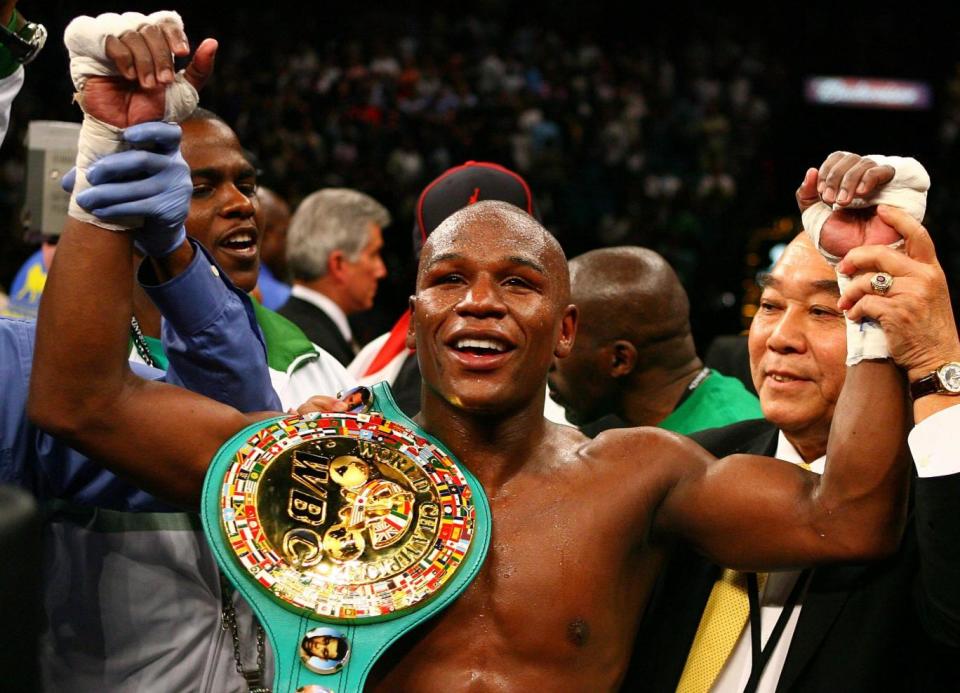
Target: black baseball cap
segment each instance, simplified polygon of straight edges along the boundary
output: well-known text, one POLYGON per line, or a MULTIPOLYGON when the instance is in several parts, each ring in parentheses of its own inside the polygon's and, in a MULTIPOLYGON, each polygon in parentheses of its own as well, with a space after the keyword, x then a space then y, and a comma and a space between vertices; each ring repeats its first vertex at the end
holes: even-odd
POLYGON ((448 169, 425 187, 416 204, 413 240, 415 253, 418 257, 428 235, 448 217, 463 208, 482 200, 497 200, 515 205, 540 221, 540 216, 533 199, 529 185, 520 175, 498 164, 487 162, 468 161, 461 165, 448 169))

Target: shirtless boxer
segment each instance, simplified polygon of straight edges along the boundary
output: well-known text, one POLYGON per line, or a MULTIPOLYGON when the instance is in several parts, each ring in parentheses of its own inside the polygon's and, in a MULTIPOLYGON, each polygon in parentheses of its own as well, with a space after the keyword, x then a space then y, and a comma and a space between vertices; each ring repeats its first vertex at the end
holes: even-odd
MULTIPOLYGON (((569 354, 576 328, 565 259, 555 239, 526 213, 504 203, 486 202, 458 211, 430 236, 421 257, 409 339, 416 347, 425 384, 418 424, 441 440, 482 483, 494 514, 491 548, 479 576, 453 605, 390 650, 369 678, 369 690, 611 690, 622 677, 636 625, 661 565, 676 540, 689 542, 718 564, 760 570, 883 555, 896 547, 903 521, 908 468, 901 451, 906 432, 903 377, 890 361, 863 361, 849 370, 829 440, 829 463, 822 477, 768 458, 736 456, 717 461, 692 442, 655 428, 609 431, 592 442, 574 430, 543 419, 546 374, 553 358, 569 354)), ((131 245, 130 237, 70 217, 66 224, 41 307, 30 407, 34 420, 84 451, 168 498, 195 505, 209 460, 231 435, 268 414, 244 414, 189 392, 134 377, 126 361, 131 245)), ((804 387, 803 382, 782 382, 778 387, 804 387)))

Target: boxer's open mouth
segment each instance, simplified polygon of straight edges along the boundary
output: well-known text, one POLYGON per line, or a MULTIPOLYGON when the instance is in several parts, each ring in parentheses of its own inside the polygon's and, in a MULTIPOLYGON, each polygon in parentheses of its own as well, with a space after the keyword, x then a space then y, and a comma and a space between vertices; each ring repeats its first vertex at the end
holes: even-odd
POLYGON ((446 340, 446 345, 451 351, 456 361, 469 370, 489 370, 496 369, 510 357, 512 352, 516 349, 516 345, 501 335, 493 332, 481 333, 472 330, 468 333, 464 330, 446 340))
POLYGON ((496 340, 490 339, 477 339, 463 338, 455 341, 454 348, 459 351, 471 354, 480 355, 489 355, 503 353, 514 348, 496 340))

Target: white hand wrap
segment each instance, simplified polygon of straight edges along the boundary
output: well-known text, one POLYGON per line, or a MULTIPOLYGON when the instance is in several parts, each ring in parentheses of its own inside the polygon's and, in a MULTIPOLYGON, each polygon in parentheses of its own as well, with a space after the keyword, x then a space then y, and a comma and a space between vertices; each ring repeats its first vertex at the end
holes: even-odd
MULTIPOLYGON (((77 92, 77 100, 84 112, 83 89, 90 76, 117 77, 121 75, 106 54, 106 41, 109 36, 119 36, 128 31, 135 31, 146 25, 173 24, 182 30, 184 22, 176 12, 162 11, 147 15, 131 12, 122 14, 106 13, 95 17, 83 16, 75 18, 65 30, 64 41, 70 56, 71 77, 77 92)), ((121 223, 110 223, 98 219, 81 208, 75 201, 75 195, 89 187, 86 177, 87 169, 99 158, 127 148, 122 139, 122 131, 85 113, 79 137, 76 167, 76 181, 68 212, 70 216, 82 221, 112 230, 125 230, 142 225, 142 219, 132 218, 121 223)), ((188 117, 196 109, 199 99, 196 89, 185 79, 182 69, 166 89, 164 121, 179 122, 188 117)))
MULTIPOLYGON (((895 170, 894 178, 868 198, 855 197, 847 207, 857 209, 883 204, 900 208, 921 223, 924 216, 930 181, 927 171, 917 160, 909 157, 871 155, 867 157, 879 165, 891 165, 895 170)), ((872 320, 865 319, 858 323, 847 319, 847 365, 852 366, 865 359, 882 359, 890 357, 885 335, 880 324, 872 320)), ((835 209, 841 209, 836 205, 832 206, 820 201, 802 213, 803 225, 821 254, 834 267, 840 259, 824 250, 820 245, 820 233, 824 224, 835 209)), ((841 294, 851 280, 849 276, 836 272, 841 294)), ((895 248, 903 247, 903 239, 889 246, 895 248)))
MULTIPOLYGON (((926 206, 927 195, 930 185, 930 178, 923 165, 914 158, 878 155, 870 155, 867 157, 880 166, 889 165, 895 169, 894 178, 867 198, 855 197, 847 207, 849 209, 858 209, 884 204, 902 209, 918 221, 922 222, 926 206)), ((804 228, 811 237, 815 246, 828 262, 834 265, 841 259, 824 250, 820 245, 820 234, 823 226, 833 211, 842 207, 819 201, 802 213, 802 220, 804 228)), ((898 247, 903 243, 900 241, 891 247, 898 247)))
MULTIPOLYGON (((852 366, 865 359, 884 359, 890 356, 886 337, 879 322, 867 319, 857 322, 846 318, 847 357, 845 365, 852 366)), ((837 277, 839 288, 842 293, 849 284, 852 278, 838 272, 837 277)))

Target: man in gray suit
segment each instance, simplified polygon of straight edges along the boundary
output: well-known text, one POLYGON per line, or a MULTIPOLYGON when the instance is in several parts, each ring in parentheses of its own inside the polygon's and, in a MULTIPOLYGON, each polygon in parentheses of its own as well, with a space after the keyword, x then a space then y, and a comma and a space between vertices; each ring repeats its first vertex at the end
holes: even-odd
POLYGON ((278 312, 299 326, 312 341, 347 366, 357 351, 347 316, 370 309, 373 305, 379 280, 387 275, 380 253, 383 243, 381 230, 392 221, 389 212, 378 202, 366 194, 351 189, 321 189, 305 198, 295 212, 288 231, 287 258, 293 281, 291 296, 278 312))

